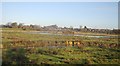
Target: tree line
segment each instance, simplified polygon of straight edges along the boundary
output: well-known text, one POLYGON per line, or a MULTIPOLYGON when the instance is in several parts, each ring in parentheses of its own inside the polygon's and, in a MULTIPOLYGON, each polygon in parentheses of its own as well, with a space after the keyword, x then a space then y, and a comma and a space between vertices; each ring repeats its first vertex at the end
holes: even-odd
POLYGON ((53 26, 55 25, 41 27, 40 25, 34 25, 32 24, 28 25, 24 25, 24 23, 19 23, 19 24, 16 22, 8 22, 8 23, 4 25, 0 25, 1 28, 20 28, 24 30, 25 30, 29 29, 27 30, 35 30, 39 31, 44 30, 49 30, 51 27, 52 30, 57 29, 59 31, 64 31, 62 30, 67 31, 72 32, 70 31, 75 32, 75 31, 80 32, 86 32, 99 33, 112 34, 120 34, 120 29, 111 29, 113 30, 107 29, 95 29, 87 28, 87 26, 83 26, 85 27, 83 29, 80 25, 80 28, 73 28, 71 25, 69 28, 65 27, 63 28, 56 26, 58 25, 53 26))
POLYGON ((24 25, 24 23, 11 22, 8 22, 8 23, 4 25, 0 25, 0 27, 5 28, 20 28, 24 30, 30 29, 35 30, 40 30, 40 26, 38 25, 34 25, 32 24, 28 25, 24 25))

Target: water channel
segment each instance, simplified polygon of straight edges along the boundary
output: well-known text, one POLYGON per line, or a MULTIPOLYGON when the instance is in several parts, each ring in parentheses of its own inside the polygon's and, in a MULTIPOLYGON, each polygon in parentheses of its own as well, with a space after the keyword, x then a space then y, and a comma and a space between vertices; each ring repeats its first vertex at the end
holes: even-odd
POLYGON ((29 34, 40 34, 51 35, 55 35, 68 36, 75 36, 88 37, 101 38, 107 38, 114 37, 118 37, 116 36, 109 36, 105 35, 105 36, 96 35, 92 35, 80 34, 64 34, 52 33, 42 31, 40 32, 26 32, 29 34))

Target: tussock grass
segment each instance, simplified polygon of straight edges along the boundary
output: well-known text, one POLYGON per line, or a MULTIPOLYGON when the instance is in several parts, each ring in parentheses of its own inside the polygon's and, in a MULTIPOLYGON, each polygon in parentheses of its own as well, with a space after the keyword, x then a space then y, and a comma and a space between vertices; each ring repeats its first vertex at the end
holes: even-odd
POLYGON ((2 49, 3 55, 3 62, 10 62, 5 60, 11 60, 11 64, 16 62, 14 60, 13 63, 11 59, 7 59, 8 55, 6 55, 8 51, 9 52, 10 52, 17 57, 15 54, 19 54, 19 50, 18 52, 14 52, 14 51, 10 49, 16 49, 23 48, 25 51, 23 55, 23 57, 27 58, 27 62, 29 60, 28 64, 29 63, 38 64, 118 64, 120 63, 120 59, 119 55, 120 51, 118 42, 118 38, 113 37, 111 38, 98 38, 88 37, 72 36, 68 36, 52 35, 34 34, 30 34, 23 32, 23 30, 14 29, 10 29, 13 30, 12 32, 8 29, 3 29, 2 35, 2 39, 3 51, 2 49), (66 41, 74 41, 77 40, 81 42, 80 45, 81 43, 80 47, 76 46, 66 46, 66 41))

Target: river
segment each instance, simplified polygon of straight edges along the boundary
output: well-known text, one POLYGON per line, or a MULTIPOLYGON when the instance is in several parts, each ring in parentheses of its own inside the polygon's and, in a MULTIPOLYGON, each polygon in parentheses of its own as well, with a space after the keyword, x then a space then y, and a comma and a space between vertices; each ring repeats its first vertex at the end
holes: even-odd
POLYGON ((114 37, 118 37, 116 36, 109 36, 105 35, 105 36, 96 35, 92 35, 80 34, 63 34, 51 33, 43 31, 39 31, 41 32, 26 32, 29 34, 38 34, 51 35, 55 35, 68 36, 78 36, 85 37, 89 37, 102 38, 107 38, 114 37))

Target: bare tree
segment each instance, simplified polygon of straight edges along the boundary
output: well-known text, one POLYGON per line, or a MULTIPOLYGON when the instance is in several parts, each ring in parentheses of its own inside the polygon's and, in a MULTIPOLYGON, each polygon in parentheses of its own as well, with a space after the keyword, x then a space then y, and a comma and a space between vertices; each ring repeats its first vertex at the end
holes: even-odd
POLYGON ((12 22, 14 23, 11 23, 12 28, 16 28, 17 26, 17 22, 12 22))
POLYGON ((73 30, 73 26, 70 26, 70 29, 73 30))
POLYGON ((12 25, 11 24, 13 23, 9 22, 5 25, 7 26, 5 27, 12 28, 12 25))
POLYGON ((82 29, 82 26, 80 24, 80 29, 82 29))
POLYGON ((24 26, 24 23, 19 23, 18 28, 20 28, 24 26))

